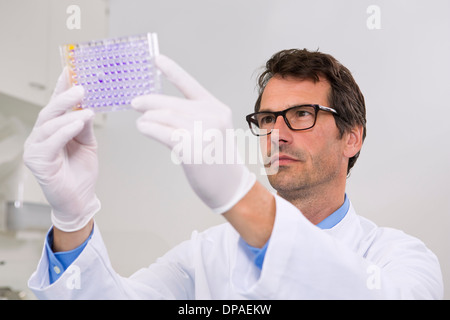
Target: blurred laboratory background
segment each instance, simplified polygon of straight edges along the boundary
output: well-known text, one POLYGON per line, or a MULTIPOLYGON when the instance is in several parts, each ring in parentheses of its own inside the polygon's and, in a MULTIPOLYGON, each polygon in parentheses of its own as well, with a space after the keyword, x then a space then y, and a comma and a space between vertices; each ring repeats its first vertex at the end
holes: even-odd
MULTIPOLYGON (((421 239, 439 258, 444 278, 446 300, 450 298, 450 151, 448 139, 450 134, 450 2, 446 0, 278 0, 220 0, 0 0, 0 222, 0 299, 35 299, 27 287, 27 281, 37 265, 46 233, 50 226, 49 207, 37 184, 22 163, 23 145, 41 108, 47 104, 61 69, 60 44, 153 32, 158 34, 160 51, 178 62, 213 94, 232 108, 235 127, 246 129, 245 115, 252 112, 256 96, 256 79, 266 60, 275 52, 289 48, 306 48, 331 54, 350 69, 365 96, 367 111, 367 137, 359 158, 348 179, 347 193, 358 213, 381 226, 396 228, 421 239)), ((96 186, 103 207, 96 217, 114 267, 119 274, 126 276, 149 264, 177 244, 189 238, 193 230, 200 231, 225 221, 222 217, 213 214, 194 194, 184 176, 181 167, 171 161, 170 150, 140 134, 134 125, 139 114, 130 110, 95 115, 95 130, 99 148, 100 175, 96 186)), ((163 87, 166 94, 182 96, 173 86, 164 80, 163 87)), ((271 188, 256 164, 251 169, 262 183, 271 188)))

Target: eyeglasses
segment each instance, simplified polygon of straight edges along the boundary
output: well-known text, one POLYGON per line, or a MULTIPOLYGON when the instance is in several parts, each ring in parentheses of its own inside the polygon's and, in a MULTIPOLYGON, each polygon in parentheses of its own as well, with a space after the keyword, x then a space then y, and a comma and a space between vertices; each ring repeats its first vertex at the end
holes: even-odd
POLYGON ((253 134, 257 136, 262 136, 270 134, 273 130, 278 116, 282 116, 287 126, 292 130, 297 131, 306 130, 311 128, 316 124, 317 115, 320 110, 332 113, 338 116, 338 112, 334 109, 316 104, 306 104, 302 105, 296 106, 277 112, 258 112, 247 115, 246 119, 253 134))

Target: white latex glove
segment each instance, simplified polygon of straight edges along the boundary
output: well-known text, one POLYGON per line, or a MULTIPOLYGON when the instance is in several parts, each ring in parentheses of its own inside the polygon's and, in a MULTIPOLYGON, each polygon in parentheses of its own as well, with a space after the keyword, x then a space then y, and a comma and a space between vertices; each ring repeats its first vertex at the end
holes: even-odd
POLYGON ((53 95, 48 105, 41 110, 34 127, 24 146, 24 163, 35 176, 52 208, 51 218, 54 226, 62 231, 73 232, 83 228, 100 208, 100 203, 95 194, 95 185, 98 174, 97 144, 93 132, 93 120, 94 114, 91 110, 69 111, 80 102, 84 94, 83 87, 70 87, 66 77, 66 68, 59 78, 53 95))
POLYGON ((217 213, 224 213, 233 207, 251 188, 255 182, 255 177, 239 159, 238 151, 234 142, 228 139, 225 144, 226 130, 233 129, 231 110, 213 96, 185 71, 173 61, 165 56, 159 54, 156 58, 156 65, 163 73, 183 94, 187 99, 169 96, 153 94, 135 98, 131 103, 134 108, 144 114, 137 121, 137 129, 145 135, 161 142, 172 149, 181 142, 173 137, 173 133, 178 134, 183 132, 191 137, 192 145, 196 144, 203 148, 192 148, 196 151, 205 151, 205 146, 211 148, 212 143, 207 141, 194 141, 194 128, 199 129, 199 123, 203 130, 215 129, 217 133, 222 134, 224 144, 217 143, 214 152, 209 148, 208 153, 217 152, 223 155, 223 163, 212 163, 201 154, 192 152, 191 162, 182 159, 182 165, 186 176, 192 188, 204 203, 217 213), (230 153, 234 155, 232 163, 225 160, 230 153))

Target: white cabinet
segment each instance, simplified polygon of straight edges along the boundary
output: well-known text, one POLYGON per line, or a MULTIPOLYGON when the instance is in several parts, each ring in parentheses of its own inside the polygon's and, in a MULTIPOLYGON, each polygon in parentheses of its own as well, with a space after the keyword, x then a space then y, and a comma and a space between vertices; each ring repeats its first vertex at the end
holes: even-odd
POLYGON ((108 36, 108 19, 109 13, 108 0, 0 0, 0 92, 41 106, 45 105, 50 97, 57 79, 62 69, 59 51, 59 45, 67 43, 85 41, 104 38, 108 36), (70 29, 67 25, 67 21, 72 19, 79 19, 79 28, 70 29), (71 11, 74 5, 80 11, 71 11))

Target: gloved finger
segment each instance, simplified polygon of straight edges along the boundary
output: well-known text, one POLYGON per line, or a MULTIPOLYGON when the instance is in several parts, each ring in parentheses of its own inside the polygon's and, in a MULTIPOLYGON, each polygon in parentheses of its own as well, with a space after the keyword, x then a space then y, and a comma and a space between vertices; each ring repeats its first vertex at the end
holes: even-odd
POLYGON ((189 116, 169 109, 157 109, 155 110, 149 110, 144 113, 140 118, 142 122, 152 122, 157 123, 176 129, 180 128, 184 128, 189 129, 186 127, 190 126, 190 123, 194 121, 189 120, 189 116))
POLYGON ((36 122, 35 126, 39 126, 51 119, 59 116, 65 113, 80 103, 84 95, 84 91, 83 87, 79 86, 74 86, 52 99, 48 105, 42 109, 40 113, 36 122))
POLYGON ((45 140, 52 135, 58 130, 62 127, 67 125, 77 120, 81 120, 81 121, 85 122, 92 118, 95 114, 90 110, 82 110, 80 111, 70 112, 56 118, 54 118, 44 123, 42 126, 35 128, 32 134, 33 137, 31 141, 37 143, 45 140))
POLYGON ((54 162, 59 157, 64 146, 83 129, 84 123, 82 120, 77 120, 60 128, 51 136, 48 139, 38 143, 29 144, 24 150, 23 159, 26 166, 38 177, 43 168, 45 172, 49 170, 44 168, 49 165, 45 165, 54 162))
POLYGON ((147 110, 164 108, 165 109, 170 109, 179 112, 185 112, 191 109, 195 102, 191 101, 181 98, 164 95, 155 94, 146 95, 137 97, 132 100, 131 105, 133 108, 141 112, 146 112, 147 110))
POLYGON ((67 90, 71 87, 71 83, 70 85, 69 80, 70 73, 68 67, 64 67, 64 68, 59 77, 56 83, 51 99, 53 99, 60 94, 67 90))
POLYGON ((172 139, 172 135, 175 130, 173 127, 160 123, 149 120, 146 118, 140 117, 136 122, 137 128, 141 133, 150 138, 154 139, 163 144, 171 148, 173 143, 172 139))
POLYGON ((160 70, 161 70, 168 80, 176 86, 183 94, 186 98, 195 100, 208 99, 212 97, 210 93, 188 73, 176 63, 172 60, 164 55, 161 54, 155 57, 155 63, 160 70))
POLYGON ((50 162, 57 158, 61 151, 67 144, 70 141, 82 131, 84 127, 85 123, 81 120, 78 119, 60 128, 44 141, 40 143, 40 147, 42 150, 46 150, 45 155, 43 160, 46 160, 50 162))
MULTIPOLYGON (((83 130, 74 138, 77 142, 83 145, 90 146, 97 146, 97 144, 94 132, 94 125, 93 127, 94 119, 94 114, 91 110, 92 116, 85 121, 84 120, 85 124, 83 130)), ((75 113, 79 112, 80 111, 76 111, 75 113)))

